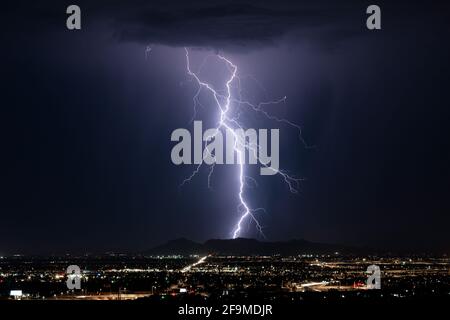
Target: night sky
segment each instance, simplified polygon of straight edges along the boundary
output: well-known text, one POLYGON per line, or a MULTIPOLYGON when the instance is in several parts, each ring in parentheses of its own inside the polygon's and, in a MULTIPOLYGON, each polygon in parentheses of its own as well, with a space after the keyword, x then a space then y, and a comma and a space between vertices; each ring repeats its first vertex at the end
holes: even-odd
MULTIPOLYGON (((244 85, 253 101, 271 100, 287 96, 286 104, 269 106, 267 110, 301 125, 306 146, 300 142, 295 129, 272 122, 251 118, 251 124, 267 128, 280 128, 281 143, 280 166, 305 179, 298 194, 292 194, 279 176, 257 176, 258 188, 247 188, 247 198, 253 207, 265 207, 267 212, 258 214, 268 241, 302 238, 313 241, 404 250, 450 250, 450 244, 450 4, 445 1, 397 1, 393 3, 358 1, 270 1, 263 4, 258 1, 135 1, 16 1, 12 4, 2 4, 1 58, 0 175, 0 254, 24 253, 97 252, 108 250, 139 251, 178 237, 201 241, 213 238, 229 238, 237 219, 236 166, 218 166, 212 180, 212 191, 207 186, 208 170, 204 169, 191 183, 179 188, 180 183, 195 168, 175 165, 170 160, 172 130, 179 128, 192 130, 193 98, 197 88, 186 72, 184 46, 190 48, 195 66, 208 54, 221 53, 237 65, 241 75, 250 75, 244 85), (66 29, 66 6, 78 3, 82 12, 82 30, 73 32, 66 29), (377 3, 382 9, 382 30, 370 31, 366 28, 366 7, 377 3), (145 51, 148 45, 153 48, 146 60, 145 51)), ((211 126, 217 114, 206 98, 198 116, 211 126)), ((210 64, 211 81, 224 81, 215 61, 210 64)), ((258 237, 254 224, 245 225, 243 237, 258 237)))

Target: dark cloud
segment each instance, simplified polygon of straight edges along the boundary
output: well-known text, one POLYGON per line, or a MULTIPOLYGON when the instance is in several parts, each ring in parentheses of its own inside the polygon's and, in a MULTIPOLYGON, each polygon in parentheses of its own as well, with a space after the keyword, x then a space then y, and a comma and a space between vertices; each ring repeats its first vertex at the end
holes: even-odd
MULTIPOLYGON (((327 0, 317 1, 236 1, 232 0, 224 1, 144 1, 140 0, 124 1, 77 1, 82 10, 83 24, 84 30, 90 31, 99 25, 106 24, 106 29, 113 33, 114 38, 120 41, 129 41, 147 44, 159 44, 173 46, 193 46, 220 49, 249 50, 276 44, 285 37, 296 37, 307 42, 336 44, 343 39, 360 33, 364 18, 365 4, 352 0, 347 0, 348 5, 327 0)), ((67 1, 58 3, 52 1, 33 3, 26 1, 20 1, 12 5, 5 5, 4 10, 5 16, 3 20, 11 27, 23 29, 38 28, 52 28, 62 25, 66 19, 65 8, 72 3, 67 1), (18 20, 18 15, 23 18, 18 20)))
MULTIPOLYGON (((367 34, 365 26, 366 8, 371 3, 355 0, 333 1, 329 0, 307 1, 272 0, 261 2, 245 0, 181 1, 177 0, 155 1, 134 0, 128 1, 119 0, 107 1, 101 0, 93 2, 80 0, 76 2, 82 8, 83 27, 88 33, 101 25, 118 41, 175 46, 184 46, 245 51, 275 45, 285 38, 310 45, 317 45, 328 49, 334 48, 346 39, 367 34)), ((65 8, 73 2, 40 1, 39 4, 27 1, 20 1, 3 8, 5 15, 4 20, 8 25, 24 29, 54 27, 64 24, 66 17, 65 8), (16 19, 19 14, 23 19, 16 19)), ((382 8, 383 25, 405 28, 416 21, 423 21, 426 11, 448 12, 448 5, 440 1, 432 7, 425 7, 418 1, 414 2, 398 1, 394 4, 383 1, 377 1, 382 8)))
MULTIPOLYGON (((114 32, 114 37, 120 41, 132 41, 147 44, 151 43, 173 46, 195 46, 205 48, 247 51, 277 44, 285 38, 290 38, 291 42, 303 43, 329 49, 337 47, 341 42, 353 37, 367 35, 366 23, 366 7, 372 3, 356 0, 330 1, 332 0, 306 1, 273 0, 265 1, 234 0, 192 1, 145 1, 135 0, 124 4, 122 0, 104 5, 96 4, 92 11, 96 11, 110 23, 114 32)), ((435 18, 437 13, 448 12, 449 8, 444 2, 438 2, 432 7, 424 7, 420 1, 398 1, 394 4, 387 1, 376 2, 382 9, 383 23, 393 28, 405 30, 418 21, 424 20, 424 15, 435 18), (435 11, 431 15, 427 11, 435 11)))
POLYGON ((148 5, 120 14, 114 22, 117 39, 124 41, 136 41, 146 43, 154 43, 178 46, 188 46, 211 47, 218 49, 226 48, 243 49, 250 49, 274 44, 284 37, 298 33, 304 36, 308 33, 323 33, 324 37, 333 24, 333 34, 340 34, 345 37, 357 31, 349 27, 345 21, 349 13, 335 6, 329 7, 325 10, 318 5, 301 3, 288 7, 279 2, 275 7, 275 2, 256 4, 241 2, 215 2, 203 2, 199 5, 187 5, 175 7, 169 4, 165 5, 148 5))

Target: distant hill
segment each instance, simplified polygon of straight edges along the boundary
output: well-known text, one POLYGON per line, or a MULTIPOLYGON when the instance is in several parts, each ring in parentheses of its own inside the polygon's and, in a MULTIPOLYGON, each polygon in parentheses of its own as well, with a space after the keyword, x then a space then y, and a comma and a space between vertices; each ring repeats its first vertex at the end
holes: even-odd
POLYGON ((310 242, 302 239, 298 240, 283 241, 277 242, 265 242, 254 239, 241 238, 233 239, 211 239, 202 244, 183 238, 170 241, 164 244, 151 249, 144 253, 151 254, 169 255, 178 254, 183 255, 211 253, 225 255, 273 255, 277 254, 284 255, 313 254, 326 254, 338 252, 343 253, 357 253, 363 251, 359 248, 352 248, 338 245, 334 245, 310 242))
POLYGON ((159 246, 153 248, 145 252, 147 254, 173 255, 181 255, 200 254, 207 253, 207 251, 203 245, 187 239, 185 238, 180 238, 173 240, 169 241, 166 243, 159 246))

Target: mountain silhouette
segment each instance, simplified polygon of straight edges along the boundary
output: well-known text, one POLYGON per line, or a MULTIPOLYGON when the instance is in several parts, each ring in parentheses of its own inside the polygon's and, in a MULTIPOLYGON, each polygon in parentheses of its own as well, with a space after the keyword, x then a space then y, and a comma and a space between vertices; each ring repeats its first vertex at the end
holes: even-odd
POLYGON ((344 253, 357 253, 362 250, 359 248, 354 248, 338 245, 316 243, 301 239, 287 241, 269 242, 261 241, 254 239, 245 238, 229 239, 211 239, 202 244, 183 238, 179 238, 158 246, 146 251, 145 254, 160 255, 176 255, 207 254, 207 253, 225 255, 274 255, 278 254, 283 255, 316 254, 334 254, 335 252, 344 253))
POLYGON ((173 255, 183 255, 196 254, 200 254, 207 253, 203 245, 187 239, 185 238, 177 238, 179 239, 171 240, 166 243, 153 248, 145 252, 146 253, 150 254, 173 255))

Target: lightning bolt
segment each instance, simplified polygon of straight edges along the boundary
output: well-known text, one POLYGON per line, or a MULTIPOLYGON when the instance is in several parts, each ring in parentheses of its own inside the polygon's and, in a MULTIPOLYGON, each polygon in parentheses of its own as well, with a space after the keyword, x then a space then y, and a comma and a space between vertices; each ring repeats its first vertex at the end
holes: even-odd
MULTIPOLYGON (((256 217, 256 212, 265 210, 261 208, 252 209, 248 203, 244 195, 245 192, 246 180, 251 180, 257 185, 254 179, 245 175, 245 150, 254 153, 255 158, 259 160, 258 155, 259 146, 250 144, 238 138, 235 129, 243 129, 243 126, 239 123, 240 111, 233 117, 232 110, 232 103, 238 107, 247 106, 252 110, 261 114, 268 119, 289 125, 297 130, 300 139, 306 147, 306 144, 302 137, 301 127, 291 121, 271 115, 262 107, 286 102, 286 97, 272 101, 262 102, 256 105, 242 99, 241 91, 241 79, 238 74, 238 67, 231 61, 220 54, 207 56, 201 65, 197 73, 192 71, 191 66, 189 52, 188 48, 185 48, 186 66, 187 74, 194 79, 198 86, 198 88, 193 98, 194 106, 194 114, 192 120, 196 117, 197 111, 197 107, 201 106, 199 96, 202 90, 205 90, 211 94, 219 111, 217 125, 213 130, 214 133, 207 137, 205 150, 215 161, 215 156, 208 148, 208 142, 215 138, 217 134, 223 130, 232 134, 234 139, 234 150, 237 156, 239 182, 238 195, 239 201, 238 210, 240 217, 235 225, 232 235, 233 239, 239 237, 241 233, 243 223, 250 218, 255 224, 257 229, 262 236, 265 237, 262 226, 256 217), (213 87, 213 85, 201 80, 199 75, 207 60, 214 56, 220 62, 224 63, 230 73, 229 77, 225 83, 225 92, 223 93, 213 87), (232 96, 232 85, 235 84, 238 91, 237 97, 232 96)), ((291 176, 285 171, 274 169, 261 162, 263 165, 282 177, 292 193, 297 193, 299 188, 300 179, 291 176)), ((188 177, 183 180, 181 186, 191 181, 199 172, 203 163, 202 161, 188 177)), ((208 187, 211 187, 211 180, 215 167, 214 164, 210 166, 208 177, 208 187)))

